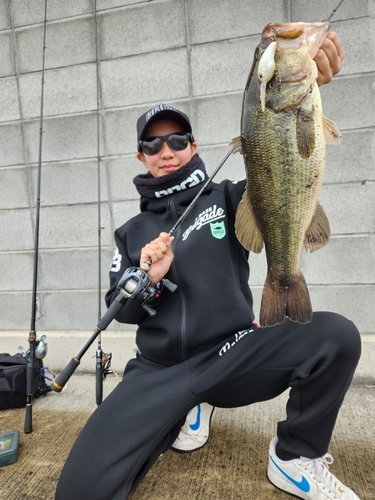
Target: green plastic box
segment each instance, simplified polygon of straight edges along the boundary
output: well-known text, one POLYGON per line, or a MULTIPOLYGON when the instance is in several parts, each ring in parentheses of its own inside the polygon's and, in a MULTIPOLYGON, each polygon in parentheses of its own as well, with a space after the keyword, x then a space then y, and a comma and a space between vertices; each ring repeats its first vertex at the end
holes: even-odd
POLYGON ((0 467, 12 464, 16 462, 18 458, 19 433, 20 431, 16 430, 4 434, 0 434, 0 467))

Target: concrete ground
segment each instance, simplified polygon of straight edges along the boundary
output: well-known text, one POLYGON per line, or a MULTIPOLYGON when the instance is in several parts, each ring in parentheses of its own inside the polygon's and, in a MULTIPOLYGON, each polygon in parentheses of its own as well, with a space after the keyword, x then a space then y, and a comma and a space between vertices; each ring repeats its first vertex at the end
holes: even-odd
MULTIPOLYGON (((185 498, 195 500, 288 500, 291 496, 273 487, 266 477, 268 443, 275 433, 277 421, 284 418, 287 393, 271 401, 252 405, 248 407, 231 409, 216 409, 212 418, 211 438, 204 448, 191 454, 178 454, 170 451, 160 458, 134 493, 130 495, 129 500, 168 500, 185 498)), ((5 500, 52 500, 59 475, 70 448, 90 414, 96 408, 95 379, 94 374, 74 374, 61 394, 51 392, 33 402, 33 430, 29 435, 23 432, 25 409, 0 411, 0 432, 20 430, 20 444, 18 460, 15 464, 0 468, 0 498, 5 500)), ((340 479, 355 490, 361 500, 375 500, 375 380, 365 382, 355 378, 341 409, 329 451, 336 460, 330 469, 340 479)), ((103 385, 104 399, 115 387, 118 379, 113 375, 109 375, 103 385)), ((76 500, 73 493, 69 500, 76 500)))

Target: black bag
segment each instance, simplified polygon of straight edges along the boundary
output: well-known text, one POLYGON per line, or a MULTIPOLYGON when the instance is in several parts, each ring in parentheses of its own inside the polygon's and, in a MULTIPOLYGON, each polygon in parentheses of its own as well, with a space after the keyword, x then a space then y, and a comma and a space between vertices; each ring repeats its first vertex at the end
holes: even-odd
MULTIPOLYGON (((28 359, 30 354, 24 355, 20 353, 13 355, 5 353, 0 354, 0 410, 12 408, 21 408, 26 406, 27 392, 27 388, 26 375, 28 359)), ((46 393, 48 389, 45 379, 42 375, 44 374, 42 369, 43 365, 42 360, 35 357, 35 364, 34 362, 35 371, 33 381, 33 387, 32 396, 37 397, 41 394, 46 393)))

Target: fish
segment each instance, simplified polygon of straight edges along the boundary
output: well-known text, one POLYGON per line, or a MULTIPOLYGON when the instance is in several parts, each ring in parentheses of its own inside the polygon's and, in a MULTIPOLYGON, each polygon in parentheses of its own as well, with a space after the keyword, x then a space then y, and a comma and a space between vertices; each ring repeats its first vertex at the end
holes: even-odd
POLYGON ((342 136, 336 124, 323 115, 322 102, 317 81, 318 71, 314 58, 329 30, 329 22, 299 23, 270 23, 263 29, 260 42, 255 51, 252 67, 244 91, 241 118, 241 135, 232 141, 233 153, 242 152, 245 165, 247 185, 237 209, 235 220, 236 235, 241 244, 249 251, 260 253, 264 245, 267 262, 267 274, 263 289, 259 317, 260 327, 268 327, 283 323, 287 318, 305 325, 312 320, 313 313, 311 301, 306 282, 300 268, 300 256, 303 247, 311 252, 321 249, 330 239, 330 227, 328 219, 318 199, 323 180, 326 156, 326 144, 339 144, 342 136))

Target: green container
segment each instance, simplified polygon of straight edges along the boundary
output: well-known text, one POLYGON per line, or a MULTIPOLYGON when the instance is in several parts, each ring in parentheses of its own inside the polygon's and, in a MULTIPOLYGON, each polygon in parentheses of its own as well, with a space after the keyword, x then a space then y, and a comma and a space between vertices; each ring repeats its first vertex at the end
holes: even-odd
POLYGON ((4 434, 0 434, 0 467, 12 464, 16 462, 18 457, 19 433, 18 429, 17 431, 12 431, 4 434))

